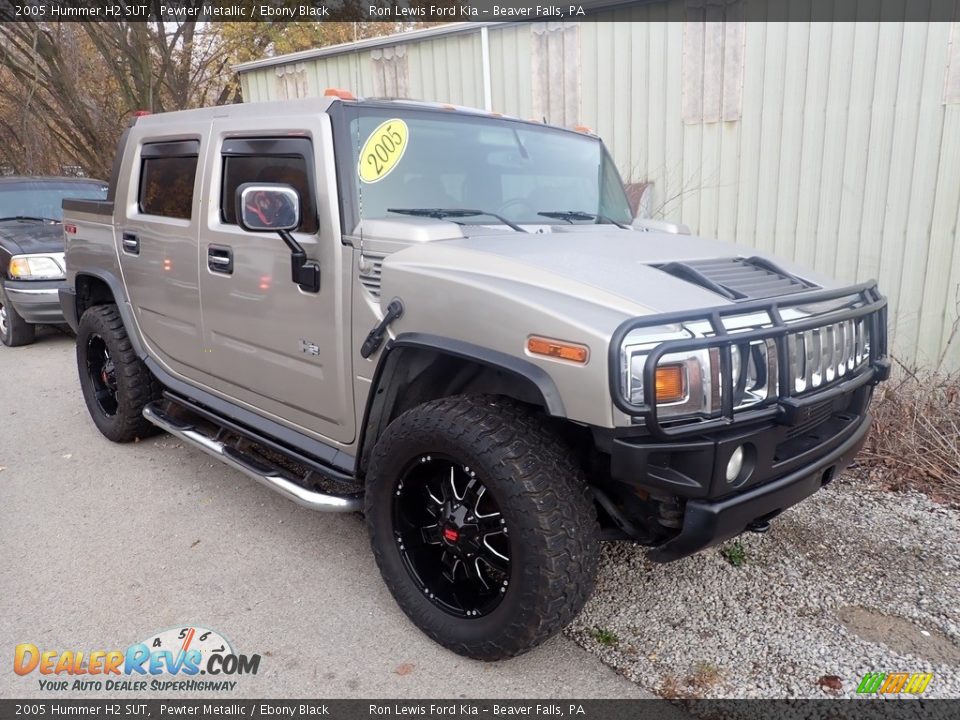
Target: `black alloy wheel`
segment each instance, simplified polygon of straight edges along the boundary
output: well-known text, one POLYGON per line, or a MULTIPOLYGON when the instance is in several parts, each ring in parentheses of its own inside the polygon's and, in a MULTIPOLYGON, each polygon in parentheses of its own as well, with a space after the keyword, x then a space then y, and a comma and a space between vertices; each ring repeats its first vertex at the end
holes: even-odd
POLYGON ((99 407, 106 416, 113 416, 117 413, 118 406, 117 395, 118 391, 116 367, 105 342, 98 334, 91 334, 87 340, 86 369, 93 385, 95 398, 99 407))
POLYGON ((76 342, 77 368, 86 406, 94 422, 103 435, 115 442, 129 442, 155 434, 160 431, 142 416, 145 405, 161 398, 161 387, 135 352, 116 305, 106 304, 87 308, 80 318, 76 342))
POLYGON ((487 615, 498 606, 509 585, 511 565, 509 531, 499 505, 475 471, 442 454, 423 455, 407 467, 397 485, 393 505, 393 532, 405 566, 426 596, 439 608, 457 617, 479 617, 487 615))

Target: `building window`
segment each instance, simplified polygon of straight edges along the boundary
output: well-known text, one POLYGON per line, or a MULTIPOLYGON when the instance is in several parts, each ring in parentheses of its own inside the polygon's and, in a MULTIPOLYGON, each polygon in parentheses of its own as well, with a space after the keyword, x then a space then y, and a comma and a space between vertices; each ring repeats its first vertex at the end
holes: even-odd
POLYGON ((684 24, 683 47, 682 110, 684 122, 692 124, 739 120, 742 113, 743 60, 744 52, 745 28, 742 0, 689 0, 684 24))
POLYGON ((174 142, 145 144, 141 151, 141 169, 138 201, 139 211, 143 214, 182 219, 190 219, 192 215, 193 197, 199 150, 199 141, 179 141, 174 142))
POLYGON ((250 182, 286 184, 294 188, 300 197, 301 224, 296 231, 314 235, 318 230, 317 208, 308 158, 312 162, 312 143, 306 139, 258 139, 247 140, 239 139, 228 140, 223 147, 223 184, 221 190, 221 219, 225 224, 236 225, 236 191, 240 185, 250 182))

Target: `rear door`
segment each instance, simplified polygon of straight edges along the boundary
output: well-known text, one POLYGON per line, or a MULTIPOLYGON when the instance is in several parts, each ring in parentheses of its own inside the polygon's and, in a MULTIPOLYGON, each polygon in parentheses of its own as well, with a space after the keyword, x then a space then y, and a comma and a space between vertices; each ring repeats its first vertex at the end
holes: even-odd
POLYGON ((329 121, 325 117, 300 119, 287 126, 281 119, 267 131, 262 124, 226 119, 215 121, 209 157, 209 185, 204 191, 210 203, 200 243, 200 285, 205 347, 205 370, 214 388, 274 419, 319 438, 350 444, 356 435, 347 345, 349 274, 344 266, 350 259, 341 242, 329 121), (275 233, 247 233, 236 224, 235 189, 245 182, 283 183, 292 186, 301 196, 301 225, 293 234, 311 260, 319 262, 322 286, 318 293, 304 292, 291 278, 291 252, 275 233))
POLYGON ((137 144, 126 197, 117 200, 124 202, 122 220, 116 230, 120 265, 131 304, 142 335, 154 356, 171 370, 182 375, 190 375, 201 367, 202 340, 197 261, 197 244, 199 216, 201 138, 197 135, 157 139, 145 137, 137 144))

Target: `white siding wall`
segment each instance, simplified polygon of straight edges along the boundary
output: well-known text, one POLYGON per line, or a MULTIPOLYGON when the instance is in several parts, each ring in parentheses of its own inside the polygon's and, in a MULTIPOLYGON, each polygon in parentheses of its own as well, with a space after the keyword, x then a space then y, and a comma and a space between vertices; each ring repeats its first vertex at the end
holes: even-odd
MULTIPOLYGON (((569 123, 570 108, 533 94, 552 74, 577 92, 580 122, 595 129, 606 140, 626 181, 652 181, 652 206, 658 215, 685 222, 700 234, 733 240, 777 253, 847 281, 877 278, 890 301, 895 352, 904 364, 932 365, 944 354, 947 368, 960 369, 960 336, 945 350, 960 307, 960 61, 959 23, 749 22, 734 29, 690 26, 679 16, 666 16, 680 6, 655 5, 618 11, 609 17, 620 21, 582 23, 576 33, 578 48, 543 56, 553 45, 534 35, 550 28, 509 24, 489 29, 493 110, 525 118, 546 110, 549 121, 569 123), (556 67, 558 57, 577 67, 556 67)), ((411 97, 481 107, 484 99, 479 31, 427 39, 405 46, 411 97)), ((331 86, 373 95, 373 62, 369 50, 304 61, 306 83, 292 84, 314 95, 331 86)), ((246 99, 287 98, 292 81, 274 66, 241 74, 246 99)))

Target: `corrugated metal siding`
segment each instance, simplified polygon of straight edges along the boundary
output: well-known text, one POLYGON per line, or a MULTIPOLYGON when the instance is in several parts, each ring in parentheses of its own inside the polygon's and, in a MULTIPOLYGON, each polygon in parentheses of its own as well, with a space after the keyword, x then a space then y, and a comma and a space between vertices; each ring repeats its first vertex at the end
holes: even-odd
MULTIPOLYGON (((703 78, 685 77, 682 5, 631 7, 608 15, 619 22, 581 23, 578 52, 564 52, 568 62, 578 62, 580 122, 596 129, 607 143, 626 181, 651 181, 655 214, 684 222, 701 235, 728 239, 768 250, 849 282, 875 277, 890 300, 895 352, 905 364, 935 364, 943 353, 960 308, 960 98, 954 97, 959 31, 948 23, 748 22, 742 27, 742 68, 726 64, 722 73, 716 67, 717 33, 693 34, 701 45, 687 46, 688 59, 704 54, 703 78), (730 73, 742 74, 738 121, 691 122, 690 109, 715 107, 718 91, 724 94, 723 116, 729 117, 730 73), (684 80, 703 91, 706 102, 688 102, 688 122, 684 121, 684 80)), ((482 107, 483 84, 479 31, 407 43, 410 95, 418 98, 482 107)), ((533 68, 552 65, 534 61, 533 25, 508 25, 488 29, 493 110, 530 119, 535 109, 533 68)), ((373 94, 370 50, 306 61, 309 93, 320 93, 328 86, 346 87, 360 94, 373 94)), ((282 97, 276 67, 243 72, 244 96, 251 100, 282 97)), ((947 368, 960 369, 959 337, 944 358, 947 368)), ((809 17, 810 3, 796 3, 796 18, 809 17)))
MULTIPOLYGON (((960 250, 957 231, 960 212, 960 104, 944 104, 951 28, 949 23, 745 23, 742 112, 739 122, 683 123, 683 22, 634 24, 583 24, 582 58, 585 82, 581 120, 605 137, 625 178, 653 181, 653 206, 661 215, 683 221, 701 235, 730 239, 770 251, 847 281, 877 278, 890 301, 895 352, 904 364, 934 365, 945 351, 960 302, 960 250), (589 89, 585 78, 597 78, 589 89)), ((960 368, 960 340, 956 339, 944 358, 948 368, 960 368)), ((659 7, 634 10, 635 19, 656 19, 659 7)))
POLYGON ((480 37, 478 32, 436 38, 430 41, 411 44, 410 49, 411 97, 474 107, 483 107, 483 87, 480 37))

